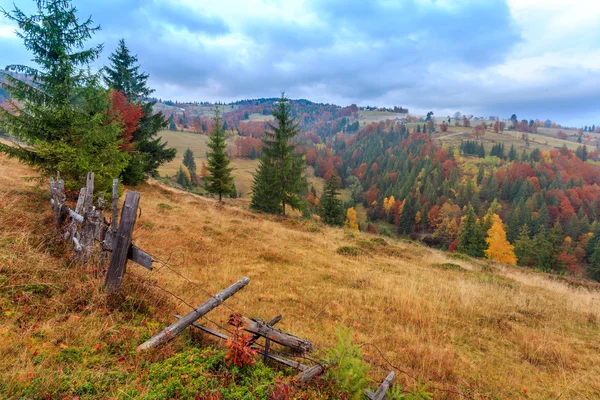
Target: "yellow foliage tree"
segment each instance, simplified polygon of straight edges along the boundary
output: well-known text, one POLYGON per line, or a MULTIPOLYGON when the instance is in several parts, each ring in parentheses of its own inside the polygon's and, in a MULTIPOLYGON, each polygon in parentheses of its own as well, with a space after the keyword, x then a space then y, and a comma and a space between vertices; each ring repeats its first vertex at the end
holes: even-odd
POLYGON ((349 229, 353 231, 359 231, 359 229, 357 221, 357 215, 356 210, 352 207, 347 210, 347 217, 345 223, 345 228, 349 229))
POLYGON ((384 198, 384 203, 383 201, 384 209, 388 214, 391 210, 393 210, 395 203, 395 199, 393 195, 388 198, 384 198))
POLYGON ((506 234, 500 217, 496 214, 494 214, 491 228, 488 231, 486 241, 488 245, 488 249, 485 252, 486 257, 491 260, 512 265, 516 265, 516 257, 514 251, 514 246, 510 244, 506 238, 506 234))

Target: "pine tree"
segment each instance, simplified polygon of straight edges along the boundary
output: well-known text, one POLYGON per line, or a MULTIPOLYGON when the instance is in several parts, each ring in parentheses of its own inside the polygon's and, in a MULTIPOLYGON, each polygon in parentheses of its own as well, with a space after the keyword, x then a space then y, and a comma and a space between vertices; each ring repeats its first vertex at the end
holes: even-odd
POLYGON ((176 125, 174 121, 173 115, 171 115, 168 120, 169 127, 168 129, 172 131, 176 131, 177 129, 176 125))
POLYGON ((402 235, 408 235, 412 232, 415 225, 415 217, 416 213, 415 206, 415 201, 410 194, 404 201, 402 208, 402 212, 398 224, 398 233, 402 235))
POLYGON ((359 227, 357 221, 357 215, 356 210, 352 207, 351 207, 347 210, 347 214, 346 219, 344 225, 345 228, 354 231, 359 231, 359 227))
POLYGON ((532 239, 530 238, 530 234, 529 229, 525 224, 521 229, 520 233, 518 237, 515 242, 515 253, 519 265, 528 266, 533 266, 536 262, 536 258, 532 239))
POLYGON ((600 282, 600 241, 595 244, 595 245, 591 256, 589 260, 589 264, 588 273, 590 278, 600 282))
POLYGON ((506 234, 500 217, 495 213, 492 218, 492 225, 487 232, 486 244, 488 244, 488 248, 485 252, 486 258, 495 261, 512 265, 515 265, 517 260, 514 251, 514 246, 511 245, 506 238, 506 234))
POLYGON ((474 209, 471 205, 468 204, 465 215, 463 218, 461 233, 459 237, 459 242, 457 248, 459 252, 475 257, 483 257, 486 249, 486 244, 483 229, 477 221, 474 209))
POLYGON ((5 70, 27 75, 31 82, 23 81, 5 72, 3 87, 11 97, 11 107, 7 110, 0 108, 0 125, 12 136, 23 142, 27 146, 11 146, 0 143, 0 150, 27 163, 46 176, 59 170, 69 190, 79 189, 84 183, 86 174, 91 171, 95 173, 95 185, 97 189, 108 191, 112 184, 112 179, 117 177, 127 164, 129 155, 119 150, 121 127, 117 121, 111 121, 108 115, 109 103, 109 93, 99 85, 98 76, 90 73, 88 69, 91 62, 97 58, 102 49, 102 45, 85 49, 85 44, 100 28, 93 25, 91 17, 82 22, 77 20, 76 9, 70 2, 62 0, 37 1, 37 13, 28 17, 17 7, 10 13, 2 9, 4 16, 18 25, 20 30, 17 34, 24 42, 25 48, 32 52, 37 68, 21 65, 9 65, 5 70))
POLYGON ((297 145, 292 141, 299 131, 296 121, 292 116, 288 99, 283 92, 273 112, 276 124, 270 124, 263 138, 263 146, 258 169, 254 176, 253 193, 251 204, 251 208, 265 212, 286 214, 286 204, 297 210, 301 207, 300 194, 307 189, 306 178, 304 174, 305 164, 303 155, 296 152, 297 145))
POLYGON ((126 96, 129 101, 133 101, 142 100, 148 97, 154 91, 147 88, 147 83, 148 75, 139 71, 140 66, 137 65, 138 59, 136 55, 132 55, 126 46, 124 39, 120 39, 117 50, 109 56, 110 66, 105 66, 103 79, 106 85, 111 88, 120 91, 126 96))
POLYGON ((344 222, 343 217, 343 207, 341 199, 339 197, 339 191, 340 184, 339 177, 333 174, 326 182, 323 194, 320 201, 321 206, 320 213, 321 220, 328 225, 339 226, 343 225, 344 222))
POLYGON ((231 194, 234 189, 233 183, 233 179, 231 175, 232 168, 229 168, 230 160, 226 152, 227 147, 225 133, 223 129, 221 116, 218 107, 216 107, 213 118, 212 130, 207 144, 210 150, 206 153, 207 159, 207 169, 208 173, 205 178, 205 188, 209 193, 218 194, 220 203, 222 200, 222 195, 231 194))
POLYGON ((168 127, 172 130, 176 130, 172 116, 167 120, 161 112, 153 113, 153 107, 156 101, 146 101, 147 97, 151 95, 154 91, 147 86, 148 75, 139 71, 137 56, 131 54, 122 38, 116 51, 109 56, 110 65, 103 68, 103 80, 110 89, 122 91, 129 101, 138 104, 142 109, 143 115, 139 122, 138 127, 133 133, 133 141, 136 150, 131 153, 131 158, 127 167, 122 175, 124 183, 131 185, 136 185, 143 181, 146 174, 153 176, 157 176, 157 170, 161 165, 174 159, 177 151, 173 148, 168 148, 166 142, 162 142, 160 137, 157 137, 158 132, 168 127))

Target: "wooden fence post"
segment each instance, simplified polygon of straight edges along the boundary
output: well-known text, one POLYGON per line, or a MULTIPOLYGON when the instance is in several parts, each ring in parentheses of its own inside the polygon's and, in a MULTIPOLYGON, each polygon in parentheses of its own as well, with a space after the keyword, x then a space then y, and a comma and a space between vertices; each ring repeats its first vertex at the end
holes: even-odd
POLYGON ((108 292, 114 292, 120 288, 126 268, 126 264, 128 256, 129 249, 131 245, 133 231, 137 216, 137 212, 140 196, 140 192, 129 192, 126 196, 118 229, 112 241, 112 251, 110 259, 110 263, 105 282, 105 287, 108 292))
POLYGON ((385 399, 387 390, 389 389, 391 383, 395 376, 394 371, 391 371, 386 378, 379 387, 375 393, 365 389, 365 395, 371 400, 381 400, 385 399))
POLYGON ((60 177, 60 172, 57 172, 57 179, 55 182, 53 178, 50 178, 50 188, 52 200, 53 208, 55 214, 55 218, 56 228, 58 230, 62 224, 66 215, 65 215, 63 207, 66 199, 64 192, 64 181, 60 177))
MULTIPOLYGON (((245 277, 214 296, 209 300, 163 330, 144 343, 137 347, 136 351, 140 351, 147 350, 171 339, 193 323, 221 304, 230 297, 249 283, 250 279, 245 277)), ((125 208, 122 212, 125 213, 125 208)))
MULTIPOLYGON (((80 252, 82 249, 79 240, 80 239, 78 231, 78 221, 72 217, 71 222, 68 227, 64 237, 66 241, 71 241, 74 243, 76 252, 80 252)), ((86 193, 86 188, 81 188, 77 203, 74 212, 77 214, 82 214, 82 210, 86 193)))
POLYGON ((118 217, 118 198, 119 200, 118 191, 118 179, 114 179, 113 181, 112 188, 112 204, 111 227, 111 232, 116 233, 118 227, 117 223, 118 217))
POLYGON ((80 242, 82 249, 81 258, 84 260, 89 260, 93 252, 94 247, 95 229, 96 222, 95 219, 95 210, 93 207, 94 185, 94 172, 89 172, 87 176, 85 197, 82 215, 83 217, 83 221, 81 229, 81 238, 80 242))

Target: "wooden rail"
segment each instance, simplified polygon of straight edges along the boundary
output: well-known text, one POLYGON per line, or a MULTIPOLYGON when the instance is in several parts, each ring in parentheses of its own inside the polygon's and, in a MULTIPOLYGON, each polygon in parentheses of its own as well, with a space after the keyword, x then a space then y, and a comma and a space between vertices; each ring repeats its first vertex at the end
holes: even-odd
POLYGON ((245 277, 222 291, 177 321, 160 332, 144 343, 137 347, 138 352, 150 349, 173 338, 178 334, 197 320, 212 310, 220 305, 226 300, 248 284, 250 279, 245 277))

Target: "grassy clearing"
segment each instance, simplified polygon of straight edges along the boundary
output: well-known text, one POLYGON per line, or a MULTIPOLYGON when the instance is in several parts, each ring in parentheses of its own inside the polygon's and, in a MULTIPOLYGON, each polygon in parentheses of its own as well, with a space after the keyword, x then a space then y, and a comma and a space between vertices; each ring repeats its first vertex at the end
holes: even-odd
MULTIPOLYGON (((525 147, 525 142, 521 139, 522 132, 512 131, 506 131, 502 134, 487 130, 482 139, 487 152, 491 149, 494 144, 499 143, 504 143, 507 152, 513 144, 519 155, 525 147)), ((538 134, 534 134, 530 133, 530 148, 538 148, 542 151, 546 151, 566 145, 570 149, 575 150, 581 144, 574 142, 555 138, 538 134)), ((436 134, 436 138, 441 142, 451 144, 455 146, 459 146, 462 140, 474 140, 470 128, 450 126, 447 132, 436 134)))
MULTIPOLYGON (((159 168, 159 174, 164 175, 174 176, 182 163, 185 150, 189 147, 194 154, 198 170, 206 159, 208 135, 184 132, 161 131, 160 135, 162 139, 168 142, 169 146, 177 149, 177 155, 174 160, 164 165, 159 168)), ((232 173, 236 184, 237 190, 242 193, 242 197, 248 199, 251 195, 251 189, 253 181, 253 174, 258 165, 258 160, 254 160, 242 158, 233 158, 231 165, 234 169, 232 173)), ((314 185, 316 190, 320 194, 324 185, 324 179, 314 176, 313 167, 307 168, 307 177, 309 185, 314 185)), ((234 139, 229 139, 228 143, 233 146, 234 139)))
MULTIPOLYGON (((554 279, 540 273, 451 256, 410 242, 385 239, 322 226, 314 222, 259 215, 233 206, 219 206, 211 200, 147 183, 140 188, 142 214, 137 221, 134 242, 161 259, 169 259, 174 269, 213 293, 246 275, 252 283, 226 303, 248 316, 268 319, 283 313, 280 328, 310 339, 320 349, 335 347, 338 326, 350 328, 368 359, 384 365, 386 360, 438 387, 464 392, 471 398, 579 399, 600 397, 600 370, 600 297, 597 285, 585 286, 554 279)), ((19 388, 44 387, 59 393, 81 393, 87 381, 117 398, 134 389, 148 394, 153 384, 137 375, 148 368, 147 361, 130 350, 172 318, 171 314, 189 312, 187 306, 147 296, 142 282, 153 280, 193 305, 203 302, 207 295, 165 268, 151 272, 129 265, 126 279, 131 306, 112 306, 99 294, 99 281, 79 282, 70 274, 76 267, 67 265, 37 236, 52 229, 49 212, 41 216, 36 212, 48 199, 16 177, 29 172, 11 161, 1 160, 5 174, 0 175, 2 228, 0 239, 1 277, 8 276, 10 284, 44 284, 52 273, 56 292, 29 316, 6 285, 0 289, 3 300, 0 327, 0 387, 19 388), (21 283, 14 281, 17 271, 28 271, 21 283), (7 219, 5 211, 27 209, 26 215, 12 211, 7 219), (104 344, 97 355, 93 347, 98 344, 104 344), (147 303, 144 307, 137 305, 141 298, 147 303)), ((167 362, 195 339, 187 333, 153 356, 151 362, 167 362)), ((230 311, 222 307, 212 312, 209 319, 221 324, 226 322, 230 311)), ((376 380, 384 378, 388 368, 371 367, 371 377, 376 380)), ((397 380, 411 387, 415 381, 400 373, 397 380)), ((442 398, 452 394, 436 392, 442 398)))
MULTIPOLYGON (((185 150, 189 147, 194 154, 195 160, 199 170, 203 162, 206 158, 208 135, 184 132, 161 131, 160 135, 162 139, 168 142, 169 146, 177 149, 177 155, 174 160, 164 165, 158 170, 161 175, 174 176, 182 163, 185 150)), ((257 167, 258 161, 254 160, 239 158, 232 159, 233 174, 238 191, 242 193, 246 196, 250 193, 253 180, 252 175, 257 167)), ((233 145, 233 139, 229 139, 228 144, 233 145)))

